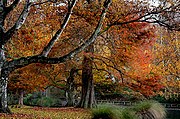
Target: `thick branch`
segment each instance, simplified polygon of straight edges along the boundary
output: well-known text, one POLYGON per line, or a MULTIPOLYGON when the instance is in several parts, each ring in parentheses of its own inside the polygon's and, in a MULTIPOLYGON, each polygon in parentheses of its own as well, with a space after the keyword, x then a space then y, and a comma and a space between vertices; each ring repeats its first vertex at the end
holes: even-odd
POLYGON ((100 19, 96 28, 94 32, 88 40, 80 46, 75 49, 66 55, 63 56, 58 58, 50 58, 40 55, 35 56, 23 57, 19 59, 10 61, 11 62, 6 62, 3 67, 3 68, 8 69, 10 70, 8 71, 12 71, 18 68, 20 68, 24 66, 28 65, 32 63, 44 63, 53 64, 62 63, 70 59, 71 59, 77 54, 83 50, 87 47, 94 42, 98 34, 99 32, 100 34, 100 30, 102 26, 103 21, 105 17, 107 11, 111 2, 110 0, 109 1, 108 5, 104 8, 104 9, 101 14, 100 19))
POLYGON ((17 5, 20 1, 21 0, 14 0, 14 1, 9 7, 5 7, 5 16, 11 12, 17 5))
POLYGON ((58 30, 54 36, 50 41, 48 44, 43 50, 41 54, 43 56, 47 56, 55 43, 61 35, 67 25, 68 22, 72 13, 72 11, 75 5, 77 0, 73 0, 68 9, 68 12, 66 16, 62 25, 61 24, 61 29, 58 30))
POLYGON ((12 36, 24 23, 27 17, 30 10, 31 4, 29 1, 30 0, 27 0, 23 10, 21 14, 16 22, 12 28, 11 28, 5 33, 4 40, 2 43, 3 45, 6 44, 7 40, 8 42, 9 40, 12 36))

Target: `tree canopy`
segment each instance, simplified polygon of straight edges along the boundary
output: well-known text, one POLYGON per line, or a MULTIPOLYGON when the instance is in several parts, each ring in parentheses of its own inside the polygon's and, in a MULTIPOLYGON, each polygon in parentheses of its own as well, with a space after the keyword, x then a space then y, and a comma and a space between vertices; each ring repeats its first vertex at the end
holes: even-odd
MULTIPOLYGON (((179 31, 179 12, 180 0, 159 0, 156 6, 148 2, 139 0, 137 1, 110 0, 94 1, 75 0, 39 1, 33 1, 27 0, 23 1, 17 0, 12 1, 4 0, 0 0, 0 53, 1 85, 0 89, 1 99, 0 107, 2 112, 9 112, 7 104, 7 90, 8 78, 11 73, 17 69, 36 63, 49 64, 54 64, 63 63, 68 60, 75 59, 78 53, 82 52, 84 50, 98 39, 104 39, 105 36, 110 42, 113 39, 109 44, 114 42, 123 47, 119 48, 115 47, 118 52, 118 58, 123 57, 123 60, 130 60, 132 69, 136 67, 144 68, 149 66, 149 62, 151 59, 151 54, 148 54, 150 49, 145 47, 150 47, 145 39, 153 35, 152 33, 146 30, 152 27, 144 27, 149 23, 153 23, 165 27, 170 30, 174 30, 179 31), (136 59, 132 59, 133 55, 129 52, 128 53, 130 43, 132 50, 137 52, 137 56, 136 59), (139 39, 143 39, 144 44, 140 43, 141 47, 136 48, 134 43, 139 41, 139 39), (136 62, 139 58, 141 62, 136 62), (50 51, 56 51, 51 54, 50 51), (147 61, 143 58, 148 58, 147 61), (108 38, 109 34, 111 38, 108 38), (124 40, 122 45, 122 41, 124 40)), ((137 69, 137 71, 130 72, 130 76, 133 72, 135 76, 138 71, 142 71, 145 75, 150 69, 145 70, 137 69)), ((117 67, 113 67, 122 75, 123 72, 117 67)), ((150 75, 146 80, 155 82, 150 75)), ((113 55, 113 50, 109 48, 112 53, 109 55, 113 55)), ((159 78, 154 75, 155 79, 159 78)), ((118 59, 114 60, 117 61, 121 61, 118 59)), ((137 77, 131 77, 136 79, 137 77)))

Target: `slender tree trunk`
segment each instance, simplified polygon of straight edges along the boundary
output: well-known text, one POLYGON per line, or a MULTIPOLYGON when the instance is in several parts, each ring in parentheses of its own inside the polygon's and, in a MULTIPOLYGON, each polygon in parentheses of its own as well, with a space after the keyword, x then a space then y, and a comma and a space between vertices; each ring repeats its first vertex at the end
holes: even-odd
POLYGON ((67 91, 66 89, 67 96, 66 94, 67 98, 67 105, 65 106, 74 106, 75 102, 74 101, 74 87, 75 89, 74 80, 74 76, 75 76, 77 71, 75 67, 73 67, 70 72, 70 74, 68 78, 67 79, 67 91))
MULTIPOLYGON (((92 70, 93 66, 93 61, 92 57, 87 56, 85 55, 83 60, 82 75, 82 86, 81 99, 79 104, 78 107, 87 108, 91 108, 96 105, 95 97, 94 92, 93 74, 92 70)), ((87 50, 86 52, 89 53, 93 53, 94 48, 93 45, 90 45, 87 50)))
POLYGON ((74 106, 74 94, 72 90, 71 92, 71 88, 69 91, 68 89, 66 93, 67 93, 66 97, 67 95, 67 105, 66 106, 70 107, 74 106))
POLYGON ((24 91, 22 90, 20 90, 19 95, 20 93, 19 98, 18 104, 21 106, 23 106, 24 91))

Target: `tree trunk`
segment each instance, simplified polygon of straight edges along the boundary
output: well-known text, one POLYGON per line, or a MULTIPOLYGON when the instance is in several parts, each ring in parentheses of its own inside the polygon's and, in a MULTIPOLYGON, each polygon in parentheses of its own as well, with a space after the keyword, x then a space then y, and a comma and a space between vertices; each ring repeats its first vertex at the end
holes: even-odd
POLYGON ((3 113, 7 113, 11 114, 11 112, 9 108, 8 109, 8 105, 7 101, 8 103, 7 92, 8 77, 8 72, 3 70, 1 70, 1 78, 0 83, 1 87, 0 88, 0 112, 3 113))
POLYGON ((77 71, 75 67, 71 69, 69 77, 67 79, 67 90, 66 91, 67 95, 66 93, 67 101, 67 105, 65 106, 74 106, 75 102, 74 101, 74 85, 75 87, 74 82, 74 77, 77 71))
POLYGON ((4 6, 5 8, 3 0, 0 0, 0 112, 5 113, 11 113, 8 107, 7 102, 7 88, 8 74, 6 74, 7 72, 3 70, 2 69, 3 65, 5 61, 4 45, 2 45, 4 33, 4 21, 5 17, 4 6))
MULTIPOLYGON (((96 105, 95 97, 94 92, 93 74, 92 70, 93 66, 93 61, 92 57, 88 56, 85 55, 83 60, 82 73, 82 86, 81 99, 79 104, 78 107, 87 108, 91 108, 96 105)), ((89 53, 93 53, 94 48, 93 45, 90 45, 87 50, 86 52, 89 53)))
POLYGON ((24 91, 22 90, 20 90, 19 95, 20 93, 19 98, 18 104, 21 106, 23 106, 24 91))

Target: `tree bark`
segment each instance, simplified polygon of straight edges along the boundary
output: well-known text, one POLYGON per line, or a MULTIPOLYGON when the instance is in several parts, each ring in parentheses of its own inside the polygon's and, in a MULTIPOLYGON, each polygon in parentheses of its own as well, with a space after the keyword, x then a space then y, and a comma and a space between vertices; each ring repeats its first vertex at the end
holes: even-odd
POLYGON ((12 113, 8 107, 8 102, 7 104, 8 100, 7 95, 7 90, 8 78, 8 74, 9 74, 7 70, 2 70, 1 68, 1 72, 0 87, 0 113, 7 113, 11 114, 12 113))
POLYGON ((23 90, 20 90, 19 95, 19 99, 18 103, 20 106, 24 106, 23 105, 24 92, 23 90))
MULTIPOLYGON (((92 70, 93 68, 93 58, 89 56, 84 55, 82 70, 82 86, 81 99, 79 104, 78 107, 85 108, 91 108, 96 105, 95 97, 94 92, 93 74, 92 70)), ((86 51, 88 53, 93 53, 94 49, 93 45, 94 44, 90 45, 86 51)))
POLYGON ((3 113, 11 113, 11 112, 8 107, 7 100, 7 87, 8 79, 8 75, 7 71, 3 70, 2 68, 5 61, 4 45, 2 45, 2 43, 4 39, 3 37, 5 32, 4 29, 5 11, 4 13, 4 9, 5 7, 4 5, 4 1, 2 0, 0 0, 0 112, 3 113))
POLYGON ((74 106, 75 102, 74 101, 74 90, 75 86, 74 81, 74 77, 77 71, 75 67, 71 69, 69 77, 67 79, 67 87, 66 91, 67 101, 67 105, 65 106, 74 106))

